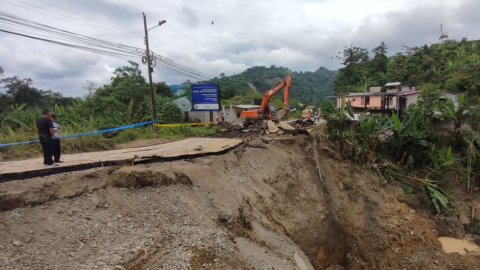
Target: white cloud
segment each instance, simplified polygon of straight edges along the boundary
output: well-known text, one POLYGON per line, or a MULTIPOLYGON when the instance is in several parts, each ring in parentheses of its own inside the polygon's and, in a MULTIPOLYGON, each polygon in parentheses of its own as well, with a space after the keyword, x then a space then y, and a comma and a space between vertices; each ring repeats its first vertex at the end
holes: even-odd
MULTIPOLYGON (((165 56, 185 66, 213 76, 223 73, 229 74, 238 73, 253 65, 270 65, 285 66, 297 71, 316 70, 320 65, 333 69, 339 67, 339 62, 330 58, 346 45, 353 44, 371 49, 383 40, 389 45, 391 54, 400 50, 402 45, 417 46, 438 41, 440 22, 453 38, 478 38, 480 31, 477 26, 480 22, 480 2, 475 0, 400 0, 396 1, 378 0, 301 0, 293 2, 289 0, 263 1, 250 0, 202 1, 189 0, 163 1, 160 5, 157 1, 145 0, 121 0, 123 2, 147 13, 150 27, 165 18, 168 23, 149 32, 152 50, 165 56)), ((109 82, 112 70, 122 65, 128 65, 126 61, 0 33, 0 64, 8 76, 31 77, 38 88, 57 90, 72 96, 83 95, 82 89, 87 79, 101 85, 109 82)), ((74 15, 35 0, 25 0, 26 2, 44 8, 33 11, 1 2, 2 11, 77 33, 128 45, 143 48, 143 18, 140 12, 127 6, 116 0, 76 0, 72 1, 42 0, 90 19, 74 15), (100 23, 98 27, 91 26, 100 23)), ((157 66, 152 78, 172 84, 180 83, 190 78, 157 66)), ((0 28, 14 29, 0 21, 0 28)), ((146 75, 146 67, 141 65, 142 71, 146 75)))

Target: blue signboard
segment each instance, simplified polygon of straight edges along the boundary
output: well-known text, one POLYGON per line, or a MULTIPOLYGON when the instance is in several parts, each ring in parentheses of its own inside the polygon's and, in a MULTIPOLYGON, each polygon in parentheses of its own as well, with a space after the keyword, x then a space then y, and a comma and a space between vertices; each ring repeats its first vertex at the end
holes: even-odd
POLYGON ((219 88, 219 84, 192 84, 191 89, 193 108, 194 111, 219 111, 220 109, 219 88))

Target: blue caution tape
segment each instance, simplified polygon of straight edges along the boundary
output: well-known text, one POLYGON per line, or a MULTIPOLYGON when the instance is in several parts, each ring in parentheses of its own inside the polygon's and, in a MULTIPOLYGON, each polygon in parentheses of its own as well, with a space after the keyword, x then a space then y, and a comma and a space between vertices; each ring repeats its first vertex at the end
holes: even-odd
MULTIPOLYGON (((152 124, 156 121, 152 120, 150 121, 127 125, 113 128, 95 131, 83 133, 64 136, 61 136, 58 138, 63 139, 91 135, 104 133, 111 132, 119 130, 127 129, 145 125, 152 124)), ((35 143, 39 142, 39 140, 31 140, 33 141, 28 141, 18 142, 12 143, 0 144, 0 147, 4 147, 16 145, 28 144, 35 143)))

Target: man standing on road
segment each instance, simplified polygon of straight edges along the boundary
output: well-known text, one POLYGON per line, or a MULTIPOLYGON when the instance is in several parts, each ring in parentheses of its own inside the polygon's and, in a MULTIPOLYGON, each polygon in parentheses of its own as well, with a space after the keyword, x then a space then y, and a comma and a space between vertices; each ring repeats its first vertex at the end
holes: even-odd
POLYGON ((59 136, 59 133, 63 131, 63 127, 58 123, 56 121, 56 116, 54 115, 52 115, 53 129, 54 133, 53 144, 53 152, 54 162, 57 163, 63 163, 63 161, 60 161, 61 151, 61 144, 59 136))
POLYGON ((230 117, 228 112, 226 115, 226 121, 229 122, 230 122, 230 117))
POLYGON ((44 109, 42 117, 38 118, 36 122, 36 126, 39 134, 39 139, 42 147, 44 158, 44 165, 49 167, 52 166, 56 166, 52 158, 53 152, 53 139, 54 135, 53 124, 51 118, 52 115, 49 109, 44 109))
POLYGON ((221 116, 222 122, 226 121, 225 120, 225 117, 223 112, 222 111, 221 116))

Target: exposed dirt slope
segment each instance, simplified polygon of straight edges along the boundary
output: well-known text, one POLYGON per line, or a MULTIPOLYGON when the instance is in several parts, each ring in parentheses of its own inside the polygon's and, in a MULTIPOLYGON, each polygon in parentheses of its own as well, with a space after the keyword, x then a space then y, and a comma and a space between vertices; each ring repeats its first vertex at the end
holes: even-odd
POLYGON ((272 136, 267 140, 255 139, 224 155, 172 162, 141 165, 130 167, 100 169, 0 184, 0 202, 3 210, 0 214, 0 255, 3 269, 275 269, 426 269, 480 269, 480 256, 473 254, 461 255, 443 253, 437 240, 438 235, 433 222, 408 208, 403 201, 401 189, 384 184, 373 175, 360 173, 349 164, 336 160, 334 152, 305 136, 287 137, 272 136), (346 191, 342 185, 348 181, 352 188, 346 191), (320 168, 315 160, 317 153, 320 168))

